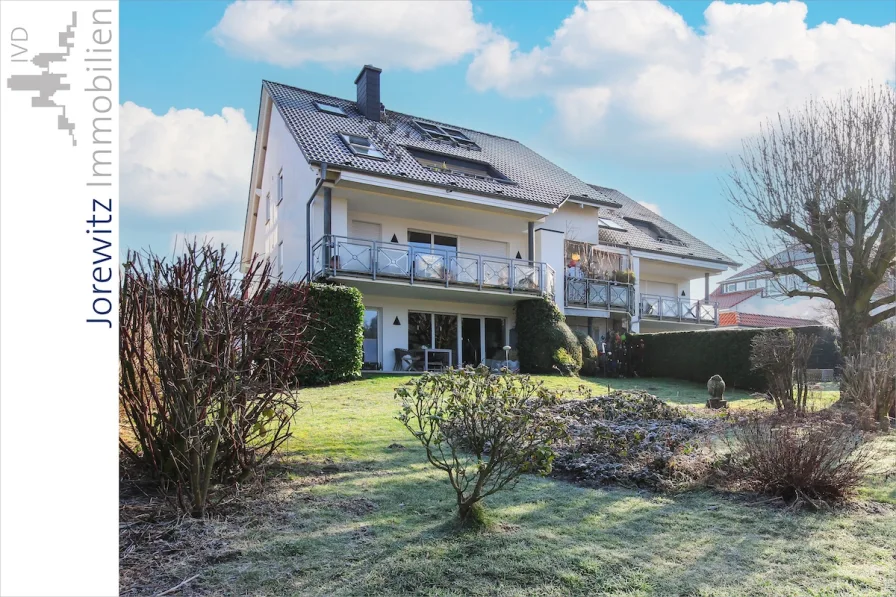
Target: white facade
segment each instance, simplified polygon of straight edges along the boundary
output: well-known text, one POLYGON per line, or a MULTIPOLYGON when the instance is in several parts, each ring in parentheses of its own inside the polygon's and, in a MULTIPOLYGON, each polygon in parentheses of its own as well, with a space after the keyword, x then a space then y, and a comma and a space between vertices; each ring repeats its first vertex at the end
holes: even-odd
POLYGON ((325 180, 321 181, 323 165, 309 164, 267 93, 263 92, 243 250, 244 264, 256 254, 271 261, 284 280, 327 279, 360 288, 368 315, 364 360, 391 371, 396 365, 395 349, 409 349, 413 343, 452 350, 453 364, 498 358, 505 344, 515 346, 514 304, 544 294, 552 296, 572 327, 590 333, 596 340, 613 328, 644 332, 715 327, 718 323, 714 308, 704 297, 689 297, 691 280, 707 278, 724 270, 726 265, 600 245, 598 230, 599 207, 569 201, 557 207, 496 198, 371 175, 328 164, 325 180), (610 256, 635 274, 635 284, 585 278, 570 262, 570 241, 586 245, 588 250, 610 256), (434 332, 429 342, 421 341, 426 314, 430 314, 434 332), (307 234, 306 209, 312 196, 310 244, 307 234), (428 251, 421 239, 432 239, 428 251))

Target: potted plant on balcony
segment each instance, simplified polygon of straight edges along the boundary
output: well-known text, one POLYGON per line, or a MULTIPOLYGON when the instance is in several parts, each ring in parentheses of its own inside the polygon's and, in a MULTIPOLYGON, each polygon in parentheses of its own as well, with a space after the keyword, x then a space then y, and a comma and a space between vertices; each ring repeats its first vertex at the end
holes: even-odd
POLYGON ((636 280, 633 270, 614 270, 612 273, 612 278, 615 282, 634 285, 636 280))

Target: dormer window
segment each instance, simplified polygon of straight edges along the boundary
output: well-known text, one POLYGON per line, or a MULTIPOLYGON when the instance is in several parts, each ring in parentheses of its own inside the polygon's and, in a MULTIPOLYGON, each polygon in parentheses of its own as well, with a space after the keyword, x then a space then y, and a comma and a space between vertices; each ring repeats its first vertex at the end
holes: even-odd
POLYGON ((686 247, 687 245, 674 236, 652 222, 649 221, 626 217, 624 219, 642 232, 646 234, 658 242, 679 246, 686 247))
POLYGON ((407 151, 423 167, 436 172, 505 183, 512 183, 509 179, 489 164, 447 155, 433 153, 406 146, 407 151))
POLYGON ((457 129, 415 120, 415 124, 424 135, 432 140, 448 142, 464 148, 479 150, 479 146, 461 131, 457 129))
POLYGON ((600 228, 604 228, 619 231, 623 231, 627 230, 614 222, 608 219, 604 218, 598 218, 598 223, 600 228))
POLYGON ((323 102, 315 101, 314 104, 319 111, 341 116, 347 116, 344 110, 340 107, 335 105, 329 104, 323 102))
POLYGON ((360 156, 365 157, 384 160, 386 159, 384 154, 366 137, 343 133, 339 133, 342 139, 353 153, 360 156))

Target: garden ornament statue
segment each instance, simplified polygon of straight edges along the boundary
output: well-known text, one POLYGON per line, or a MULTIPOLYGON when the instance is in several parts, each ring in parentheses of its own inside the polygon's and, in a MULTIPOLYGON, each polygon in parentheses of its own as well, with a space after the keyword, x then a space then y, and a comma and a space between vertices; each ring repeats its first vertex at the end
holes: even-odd
POLYGON ((728 404, 724 398, 724 394, 726 387, 724 380, 720 376, 716 374, 709 379, 707 386, 708 393, 710 397, 706 403, 706 407, 714 409, 726 408, 728 404))

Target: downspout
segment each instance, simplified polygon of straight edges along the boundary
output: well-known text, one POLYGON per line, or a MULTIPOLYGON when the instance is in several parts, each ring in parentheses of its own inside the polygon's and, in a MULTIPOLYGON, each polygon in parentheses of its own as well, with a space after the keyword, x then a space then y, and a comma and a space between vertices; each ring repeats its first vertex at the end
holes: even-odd
POLYGON ((313 202, 327 178, 327 163, 322 161, 321 168, 320 178, 306 204, 306 275, 310 283, 311 279, 311 255, 312 251, 311 228, 311 211, 313 202))

